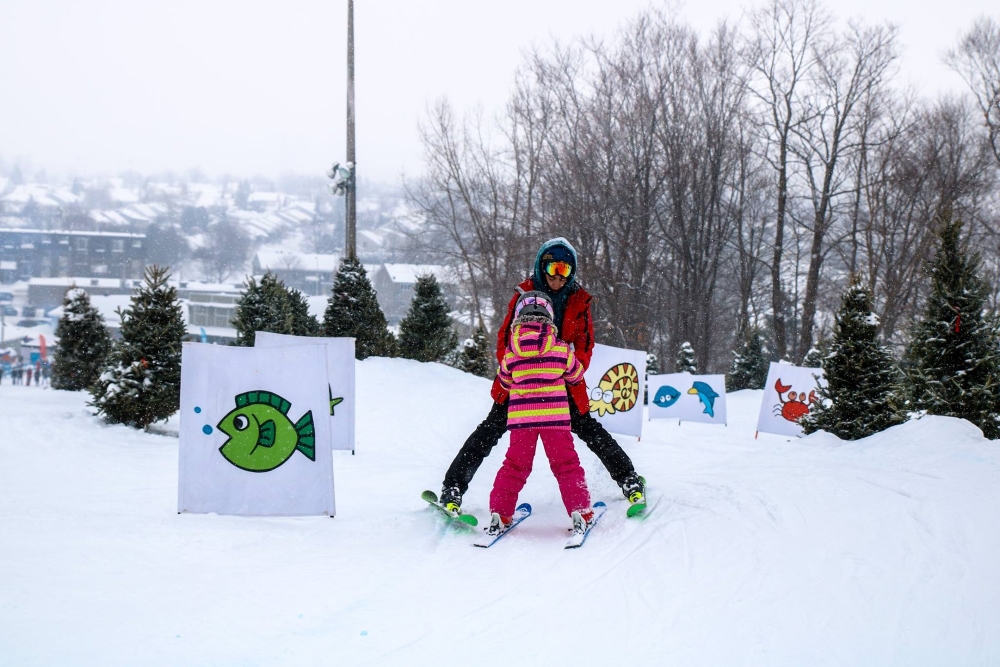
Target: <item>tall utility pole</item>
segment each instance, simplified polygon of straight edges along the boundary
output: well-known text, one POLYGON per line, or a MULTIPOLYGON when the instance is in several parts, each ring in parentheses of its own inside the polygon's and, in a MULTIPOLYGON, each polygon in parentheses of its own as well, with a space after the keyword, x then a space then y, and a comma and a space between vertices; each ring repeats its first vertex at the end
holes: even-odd
POLYGON ((348 168, 352 173, 350 182, 346 192, 346 228, 345 253, 348 258, 356 258, 356 186, 355 123, 354 78, 354 23, 353 0, 348 0, 348 12, 347 95, 347 156, 348 168))

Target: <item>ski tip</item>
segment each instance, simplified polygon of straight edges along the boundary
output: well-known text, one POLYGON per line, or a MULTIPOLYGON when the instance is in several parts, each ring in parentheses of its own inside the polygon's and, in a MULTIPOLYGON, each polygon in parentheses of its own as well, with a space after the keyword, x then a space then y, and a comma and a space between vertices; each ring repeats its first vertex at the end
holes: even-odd
POLYGON ((627 510, 627 517, 631 518, 636 516, 640 514, 647 509, 647 505, 643 503, 638 503, 630 506, 627 510))
POLYGON ((532 509, 530 504, 525 502, 521 504, 515 509, 520 510, 524 509, 525 510, 529 513, 531 513, 532 509))
POLYGON ((606 508, 606 504, 602 501, 597 501, 599 502, 594 503, 593 507, 595 508, 600 507, 606 508))
POLYGON ((438 502, 438 497, 434 492, 429 490, 422 491, 421 498, 425 501, 434 503, 438 502))

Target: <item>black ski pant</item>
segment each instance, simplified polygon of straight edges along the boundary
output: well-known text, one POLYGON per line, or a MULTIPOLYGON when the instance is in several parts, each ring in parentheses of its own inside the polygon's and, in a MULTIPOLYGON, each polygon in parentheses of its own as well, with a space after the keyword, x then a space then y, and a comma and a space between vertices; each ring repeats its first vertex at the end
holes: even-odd
MULTIPOLYGON (((443 487, 457 487, 464 496, 470 482, 482 463, 507 430, 508 401, 501 404, 494 403, 487 417, 467 439, 451 464, 445 476, 443 487)), ((571 398, 569 402, 571 429, 598 457, 619 486, 631 475, 635 474, 634 467, 628 456, 600 422, 588 413, 582 415, 571 398)))

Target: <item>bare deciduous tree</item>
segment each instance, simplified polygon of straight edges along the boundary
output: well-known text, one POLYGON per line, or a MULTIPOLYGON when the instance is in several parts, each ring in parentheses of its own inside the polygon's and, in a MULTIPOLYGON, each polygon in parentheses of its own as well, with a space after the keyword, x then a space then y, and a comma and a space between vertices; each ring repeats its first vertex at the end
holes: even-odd
POLYGON ((990 17, 982 17, 976 21, 971 29, 960 40, 958 46, 948 52, 945 59, 946 63, 962 77, 972 92, 983 116, 993 154, 1000 165, 1000 22, 990 17))

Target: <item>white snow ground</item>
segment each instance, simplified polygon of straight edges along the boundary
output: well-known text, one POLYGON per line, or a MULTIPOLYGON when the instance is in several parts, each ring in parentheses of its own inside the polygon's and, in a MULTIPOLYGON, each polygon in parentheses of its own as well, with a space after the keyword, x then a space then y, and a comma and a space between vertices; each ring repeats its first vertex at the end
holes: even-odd
MULTIPOLYGON (((439 365, 372 358, 358 365, 357 456, 335 452, 337 518, 253 518, 176 514, 177 454, 176 421, 160 436, 102 424, 88 414, 85 394, 3 385, 0 399, 0 665, 547 665, 1000 665, 1000 486, 997 447, 966 421, 931 417, 852 444, 824 434, 798 440, 753 434, 760 392, 729 395, 730 427, 648 422, 644 439, 619 438, 648 482, 656 506, 644 522, 625 519, 625 501, 591 452, 580 447, 593 498, 611 507, 582 550, 563 551, 568 523, 542 452, 521 499, 533 503, 535 514, 491 550, 470 549, 472 535, 446 526, 418 497, 424 488, 435 489, 460 443, 489 409, 488 382, 439 365)), ((485 520, 489 490, 505 449, 506 438, 481 469, 466 497, 467 508, 485 520)))

